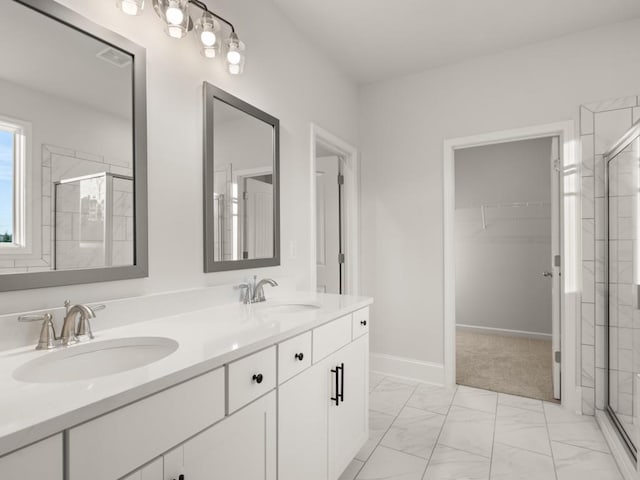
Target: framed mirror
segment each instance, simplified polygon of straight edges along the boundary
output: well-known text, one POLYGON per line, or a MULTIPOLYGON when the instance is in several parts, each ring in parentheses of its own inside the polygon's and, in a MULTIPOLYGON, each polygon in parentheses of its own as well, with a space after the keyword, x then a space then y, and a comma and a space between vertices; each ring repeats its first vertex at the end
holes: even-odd
POLYGON ((8 48, 0 48, 0 291, 5 291, 135 278, 147 276, 146 90, 144 49, 53 1, 45 0, 0 0, 0 43, 8 48))
POLYGON ((280 265, 279 197, 279 120, 274 117, 212 85, 205 82, 204 87, 204 226, 205 272, 210 272, 280 265))

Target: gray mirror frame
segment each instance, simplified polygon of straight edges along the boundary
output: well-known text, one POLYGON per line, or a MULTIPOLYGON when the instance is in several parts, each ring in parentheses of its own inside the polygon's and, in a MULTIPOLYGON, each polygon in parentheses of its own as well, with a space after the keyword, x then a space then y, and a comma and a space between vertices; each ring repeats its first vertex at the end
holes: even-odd
POLYGON ((148 271, 147 162, 146 74, 146 50, 142 47, 106 28, 96 24, 73 11, 51 0, 13 0, 23 5, 81 32, 128 53, 133 56, 133 97, 134 181, 135 241, 134 265, 99 268, 0 275, 0 292, 121 280, 148 277, 148 271))
POLYGON ((279 120, 263 111, 207 82, 203 82, 204 104, 204 119, 203 132, 204 154, 203 161, 204 195, 204 273, 276 266, 280 265, 280 170, 279 165, 280 148, 279 144, 280 134, 279 120), (213 197, 214 187, 213 183, 214 167, 214 135, 207 132, 213 132, 214 124, 214 104, 215 98, 244 112, 272 126, 273 130, 273 147, 274 171, 273 175, 274 197, 274 213, 273 217, 274 225, 274 256, 269 258, 214 261, 215 222, 213 217, 214 207, 213 197))

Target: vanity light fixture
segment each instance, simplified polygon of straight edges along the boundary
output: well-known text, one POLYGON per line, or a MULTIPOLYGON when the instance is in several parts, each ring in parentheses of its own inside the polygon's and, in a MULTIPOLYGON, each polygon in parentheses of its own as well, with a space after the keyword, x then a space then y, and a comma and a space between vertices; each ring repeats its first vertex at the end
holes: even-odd
MULTIPOLYGON (((154 9, 165 24, 165 31, 170 37, 179 39, 185 37, 191 29, 198 33, 198 42, 201 49, 201 54, 206 58, 216 58, 224 48, 226 52, 225 58, 228 72, 233 75, 237 75, 243 73, 245 61, 245 45, 239 38, 233 25, 227 20, 211 11, 202 0, 152 0, 154 9), (221 23, 226 24, 230 30, 229 36, 225 41, 221 41, 221 23), (200 10, 201 14, 197 20, 193 21, 190 15, 190 7, 194 7, 200 10)), ((139 15, 143 10, 145 0, 116 0, 117 7, 124 13, 130 15, 139 15)))
POLYGON ((134 16, 139 15, 142 11, 144 7, 144 0, 117 0, 116 3, 118 8, 122 10, 122 12, 128 15, 134 16))

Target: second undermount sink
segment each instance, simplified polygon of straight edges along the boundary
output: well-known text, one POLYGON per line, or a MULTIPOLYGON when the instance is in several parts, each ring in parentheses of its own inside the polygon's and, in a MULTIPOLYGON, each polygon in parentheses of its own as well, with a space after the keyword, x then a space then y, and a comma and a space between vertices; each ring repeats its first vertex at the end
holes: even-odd
POLYGON ((280 314, 295 313, 299 313, 307 311, 311 311, 319 309, 321 305, 310 302, 279 302, 267 302, 262 306, 266 311, 280 314))
POLYGON ((176 341, 163 337, 133 337, 85 343, 48 352, 37 358, 22 365, 14 371, 13 376, 16 380, 32 383, 50 383, 67 382, 94 378, 122 372, 147 365, 162 359, 176 351, 179 345, 176 341))

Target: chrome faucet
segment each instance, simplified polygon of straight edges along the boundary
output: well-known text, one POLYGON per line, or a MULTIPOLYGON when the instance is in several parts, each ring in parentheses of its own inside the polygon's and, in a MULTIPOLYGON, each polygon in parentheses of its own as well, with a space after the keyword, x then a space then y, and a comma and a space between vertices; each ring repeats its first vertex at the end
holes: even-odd
POLYGON ((278 286, 278 284, 275 280, 266 278, 261 280, 254 286, 253 297, 252 302, 255 303, 267 301, 265 296, 263 287, 268 284, 272 287, 278 286))
POLYGON ((241 300, 244 304, 249 304, 267 301, 264 292, 264 285, 277 286, 279 285, 275 280, 266 278, 257 282, 257 276, 254 276, 253 283, 244 283, 239 285, 238 288, 243 289, 241 300))
POLYGON ((65 303, 65 307, 67 307, 66 316, 65 314, 61 335, 62 345, 71 345, 76 343, 79 341, 78 336, 85 336, 93 340, 89 319, 95 318, 95 313, 90 307, 80 304, 70 306, 68 299, 65 303), (76 323, 76 319, 79 314, 80 318, 76 323))

